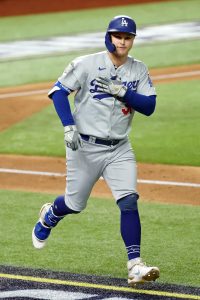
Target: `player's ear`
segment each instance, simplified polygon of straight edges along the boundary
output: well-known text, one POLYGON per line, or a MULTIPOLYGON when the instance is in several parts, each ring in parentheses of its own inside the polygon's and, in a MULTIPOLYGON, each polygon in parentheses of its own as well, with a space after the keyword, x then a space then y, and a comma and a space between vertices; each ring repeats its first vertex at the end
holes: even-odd
POLYGON ((105 42, 106 48, 107 48, 110 53, 111 51, 111 53, 115 51, 116 49, 115 45, 111 42, 111 37, 110 33, 107 32, 105 36, 105 42))

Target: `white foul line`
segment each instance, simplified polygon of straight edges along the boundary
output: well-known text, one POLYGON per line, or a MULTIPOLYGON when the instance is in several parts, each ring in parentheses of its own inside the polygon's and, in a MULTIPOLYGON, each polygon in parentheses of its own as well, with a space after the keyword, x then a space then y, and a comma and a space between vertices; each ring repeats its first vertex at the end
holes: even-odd
POLYGON ((166 181, 154 180, 150 180, 138 179, 137 181, 138 183, 147 184, 164 185, 180 186, 189 187, 196 187, 200 188, 200 184, 196 183, 181 182, 171 181, 166 181))
MULTIPOLYGON (((17 174, 36 175, 45 176, 60 177, 64 177, 67 175, 63 173, 45 172, 40 171, 22 170, 16 169, 0 168, 0 173, 8 173, 17 174)), ((193 187, 200 188, 200 184, 198 183, 181 182, 171 181, 152 180, 150 180, 138 179, 137 182, 143 184, 148 184, 163 185, 180 186, 189 187, 193 187)), ((103 180, 102 176, 100 179, 103 180)))
POLYGON ((2 94, 0 95, 0 99, 10 98, 17 97, 27 96, 41 94, 47 94, 49 90, 45 89, 41 89, 43 90, 38 90, 26 91, 22 92, 8 93, 2 94))
POLYGON ((0 168, 0 173, 6 173, 19 174, 36 175, 46 176, 63 177, 67 175, 63 173, 50 172, 36 171, 27 170, 13 169, 4 168, 0 168))
POLYGON ((176 73, 168 74, 163 74, 151 76, 153 80, 160 80, 164 79, 177 78, 187 77, 191 76, 195 76, 200 75, 200 70, 195 70, 193 71, 180 72, 176 73))

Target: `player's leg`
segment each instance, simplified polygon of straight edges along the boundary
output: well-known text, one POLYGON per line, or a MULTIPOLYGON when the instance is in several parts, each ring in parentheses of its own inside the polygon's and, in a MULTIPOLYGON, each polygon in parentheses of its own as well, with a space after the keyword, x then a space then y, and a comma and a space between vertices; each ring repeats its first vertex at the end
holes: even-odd
POLYGON ((128 280, 129 285, 133 285, 137 282, 141 282, 155 280, 159 275, 159 270, 155 267, 148 267, 142 263, 140 256, 141 230, 140 218, 137 203, 139 196, 136 189, 137 179, 137 168, 134 154, 129 143, 127 142, 116 149, 112 162, 105 169, 103 175, 112 192, 120 210, 120 223, 121 235, 127 251, 128 258, 128 262, 127 266, 129 275, 128 280))
POLYGON ((128 282, 130 286, 134 286, 137 283, 142 283, 148 281, 152 281, 156 280, 159 276, 159 270, 157 267, 147 266, 144 264, 140 256, 141 231, 140 219, 138 209, 137 202, 138 198, 138 194, 134 193, 122 198, 117 201, 121 214, 121 234, 127 251, 128 259, 127 267, 128 269, 128 282))
POLYGON ((79 211, 75 211, 70 209, 65 203, 64 195, 62 195, 57 197, 53 203, 54 204, 48 203, 44 204, 41 209, 39 213, 39 219, 32 231, 32 238, 33 244, 35 248, 40 249, 44 247, 52 229, 53 228, 57 225, 59 221, 63 219, 66 215, 71 214, 75 214, 79 213, 79 211))
POLYGON ((126 247, 128 258, 130 260, 140 256, 141 229, 140 220, 137 203, 139 196, 136 189, 137 179, 137 167, 135 157, 133 152, 128 142, 126 142, 119 147, 115 152, 110 164, 108 164, 104 171, 103 176, 111 190, 120 210, 120 223, 121 235, 126 247))
POLYGON ((117 204, 120 210, 120 225, 121 235, 125 245, 128 257, 128 260, 131 260, 140 257, 141 232, 141 227, 139 214, 138 210, 137 201, 139 197, 137 193, 133 193, 119 199, 117 202, 117 204))
POLYGON ((93 162, 92 156, 95 152, 92 146, 85 143, 84 149, 81 148, 76 151, 72 151, 71 149, 67 148, 67 178, 66 191, 65 195, 60 196, 56 198, 53 204, 47 203, 42 207, 40 211, 40 215, 39 219, 34 228, 32 234, 32 238, 33 244, 35 248, 40 249, 44 247, 52 229, 57 225, 59 221, 69 214, 76 214, 82 211, 86 207, 88 199, 94 184, 98 179, 101 173, 100 169, 99 171, 100 165, 97 161, 93 162))

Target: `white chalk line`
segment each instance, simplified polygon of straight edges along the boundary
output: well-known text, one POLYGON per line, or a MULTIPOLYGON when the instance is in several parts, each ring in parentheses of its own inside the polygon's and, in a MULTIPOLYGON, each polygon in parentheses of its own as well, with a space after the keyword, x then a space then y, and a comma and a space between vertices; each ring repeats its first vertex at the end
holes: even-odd
MULTIPOLYGON (((163 74, 151 76, 152 80, 160 80, 176 78, 181 78, 200 75, 200 70, 195 70, 193 71, 179 72, 171 74, 163 74)), ((38 89, 34 90, 32 90, 28 91, 11 93, 0 94, 0 99, 12 98, 19 97, 35 95, 43 94, 47 94, 49 90, 47 89, 36 90, 38 89)))
MULTIPOLYGON (((47 176, 54 177, 64 177, 67 175, 63 173, 51 172, 33 171, 29 170, 11 169, 7 168, 0 168, 0 173, 22 174, 31 175, 47 176)), ((143 184, 163 185, 177 186, 188 187, 193 187, 200 188, 200 184, 198 183, 181 182, 171 181, 153 180, 138 179, 137 182, 143 184)), ((102 176, 100 179, 103 180, 102 176)))
POLYGON ((26 170, 14 169, 4 168, 0 168, 0 173, 8 173, 19 174, 36 175, 46 176, 63 177, 67 175, 63 173, 50 172, 36 171, 26 170))
POLYGON ((12 98, 19 97, 27 96, 43 94, 47 94, 49 90, 47 89, 40 89, 42 90, 38 90, 26 91, 22 92, 8 93, 2 94, 0 95, 0 99, 12 98))
POLYGON ((152 78, 152 80, 160 80, 165 79, 176 78, 180 78, 192 76, 196 76, 200 75, 200 70, 196 70, 192 71, 188 71, 175 73, 169 74, 163 74, 151 76, 152 78))

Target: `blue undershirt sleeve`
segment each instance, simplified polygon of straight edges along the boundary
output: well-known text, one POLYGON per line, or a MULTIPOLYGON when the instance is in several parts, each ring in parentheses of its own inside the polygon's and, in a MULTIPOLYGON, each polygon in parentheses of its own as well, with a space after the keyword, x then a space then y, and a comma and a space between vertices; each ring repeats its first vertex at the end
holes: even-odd
POLYGON ((137 93, 136 92, 129 89, 128 89, 123 99, 124 99, 125 104, 126 103, 136 111, 143 114, 147 116, 149 116, 154 112, 156 104, 156 95, 147 96, 137 93))
POLYGON ((75 123, 72 115, 70 106, 68 98, 69 93, 63 90, 56 90, 51 96, 52 101, 53 99, 54 106, 59 117, 64 127, 65 126, 70 125, 74 125, 75 123))

